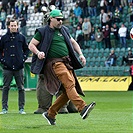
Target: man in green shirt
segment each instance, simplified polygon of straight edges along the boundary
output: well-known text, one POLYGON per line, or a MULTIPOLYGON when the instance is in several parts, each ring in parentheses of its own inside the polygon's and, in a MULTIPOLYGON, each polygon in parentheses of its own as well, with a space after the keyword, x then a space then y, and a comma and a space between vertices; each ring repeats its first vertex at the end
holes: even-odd
POLYGON ((70 100, 76 107, 81 116, 82 119, 86 119, 88 115, 94 107, 96 103, 94 102, 88 105, 85 102, 79 95, 80 94, 84 96, 83 92, 79 84, 74 72, 74 69, 78 69, 85 65, 86 64, 86 60, 82 53, 82 52, 78 44, 70 35, 67 28, 66 27, 62 25, 63 20, 63 16, 60 10, 55 9, 50 12, 50 15, 48 23, 45 27, 41 28, 36 31, 36 34, 29 44, 29 49, 34 53, 31 66, 31 71, 36 74, 44 73, 44 79, 46 87, 49 92, 54 95, 58 93, 60 89, 62 89, 62 93, 48 110, 48 111, 42 114, 45 119, 47 120, 50 125, 55 125, 55 118, 60 108, 64 105, 70 100), (76 51, 79 56, 79 60, 78 60, 75 55, 76 51), (82 66, 79 61, 80 60, 82 64, 82 66))

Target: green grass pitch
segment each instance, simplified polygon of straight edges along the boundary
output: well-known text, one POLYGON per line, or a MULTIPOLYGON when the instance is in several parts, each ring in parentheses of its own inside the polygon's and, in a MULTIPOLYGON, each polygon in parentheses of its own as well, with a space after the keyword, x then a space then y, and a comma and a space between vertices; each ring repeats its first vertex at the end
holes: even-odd
MULTIPOLYGON (((80 113, 62 114, 58 114, 56 118, 56 126, 52 126, 48 125, 47 121, 41 116, 43 115, 33 114, 33 113, 37 108, 36 91, 26 91, 26 101, 25 110, 27 114, 26 115, 22 115, 18 114, 17 92, 18 91, 10 91, 9 96, 9 109, 8 114, 2 115, 0 115, 0 133, 133 133, 133 93, 132 91, 124 92, 106 92, 98 91, 100 92, 91 91, 85 92, 86 96, 87 97, 83 97, 83 98, 88 104, 93 101, 96 101, 96 105, 94 109, 90 114, 88 118, 84 120, 82 120, 79 114, 80 113)), ((0 97, 1 99, 1 95, 2 91, 0 91, 0 97)), ((0 109, 1 107, 1 102, 0 104, 0 109)))

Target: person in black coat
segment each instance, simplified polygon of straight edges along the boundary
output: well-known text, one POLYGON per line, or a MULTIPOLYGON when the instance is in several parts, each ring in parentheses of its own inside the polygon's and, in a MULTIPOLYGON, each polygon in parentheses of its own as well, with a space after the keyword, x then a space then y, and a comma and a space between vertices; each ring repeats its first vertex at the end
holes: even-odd
POLYGON ((125 64, 130 66, 132 64, 133 60, 133 55, 131 50, 129 50, 127 56, 125 56, 127 57, 123 56, 122 61, 122 65, 124 65, 124 62, 127 63, 125 64))
POLYGON ((18 88, 18 99, 19 113, 22 114, 26 114, 24 111, 25 100, 24 85, 24 77, 23 73, 24 63, 27 58, 29 51, 28 46, 26 42, 26 38, 21 34, 18 31, 18 22, 15 20, 11 19, 8 23, 8 30, 6 34, 1 37, 0 46, 0 62, 2 63, 3 69, 3 80, 2 99, 2 112, 0 112, 0 114, 6 114, 8 111, 8 94, 10 89, 10 85, 13 78, 13 76, 15 80, 18 88))

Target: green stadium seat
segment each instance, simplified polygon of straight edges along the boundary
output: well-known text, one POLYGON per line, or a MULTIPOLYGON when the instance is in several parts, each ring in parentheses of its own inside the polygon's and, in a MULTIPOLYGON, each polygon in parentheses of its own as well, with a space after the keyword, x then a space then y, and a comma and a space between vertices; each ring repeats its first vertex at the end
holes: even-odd
POLYGON ((109 47, 108 49, 107 47, 104 51, 104 52, 108 52, 109 54, 110 50, 109 47))
POLYGON ((88 56, 86 56, 92 58, 93 56, 93 52, 88 52, 88 56))
POLYGON ((98 51, 100 52, 98 52, 98 57, 102 58, 103 56, 103 52, 98 51))
POLYGON ((91 45, 91 40, 87 41, 86 47, 90 47, 91 45))
POLYGON ((83 50, 83 54, 88 54, 89 50, 88 49, 84 49, 86 50, 83 50))
POLYGON ((104 58, 105 56, 106 60, 109 55, 109 53, 108 52, 104 52, 103 55, 104 58))
POLYGON ((95 62, 93 61, 89 61, 88 66, 90 67, 94 67, 95 66, 95 62))
POLYGON ((94 49, 90 48, 88 51, 90 52, 88 53, 93 53, 94 49))
POLYGON ((102 70, 103 76, 108 76, 109 67, 102 67, 102 70))
POLYGON ((129 69, 130 71, 130 66, 124 66, 124 76, 130 76, 130 74, 129 69))
POLYGON ((99 51, 103 53, 104 52, 104 48, 100 48, 99 51))
POLYGON ((120 48, 116 48, 115 51, 116 52, 120 52, 120 48))
POLYGON ((118 69, 119 76, 124 76, 125 75, 125 71, 124 68, 126 67, 122 66, 119 66, 117 67, 118 69))
POLYGON ((87 67, 90 61, 91 57, 87 57, 86 60, 86 65, 87 67))
POLYGON ((115 76, 119 76, 119 66, 115 66, 113 69, 113 75, 115 76))
POLYGON ((112 66, 110 67, 109 67, 107 75, 110 76, 114 76, 114 67, 112 66))
POLYGON ((103 67, 99 66, 101 67, 98 67, 97 72, 97 76, 103 76, 103 67))
POLYGON ((104 67, 105 65, 105 61, 100 61, 100 63, 99 63, 101 67, 104 67))
POLYGON ((100 62, 99 61, 95 61, 95 66, 98 67, 100 66, 100 62))
POLYGON ((99 67, 95 66, 91 68, 92 72, 91 70, 91 75, 93 76, 97 76, 98 68, 99 67))

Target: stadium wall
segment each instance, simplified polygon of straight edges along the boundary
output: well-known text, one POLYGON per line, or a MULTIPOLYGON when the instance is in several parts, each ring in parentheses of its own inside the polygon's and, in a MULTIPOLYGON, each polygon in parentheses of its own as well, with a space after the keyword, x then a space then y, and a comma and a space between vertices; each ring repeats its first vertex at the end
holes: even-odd
POLYGON ((108 77, 110 76, 100 77, 97 76, 93 77, 78 77, 78 80, 81 86, 84 91, 127 91, 128 89, 129 84, 130 86, 131 81, 131 77, 129 76, 114 76, 108 77))

